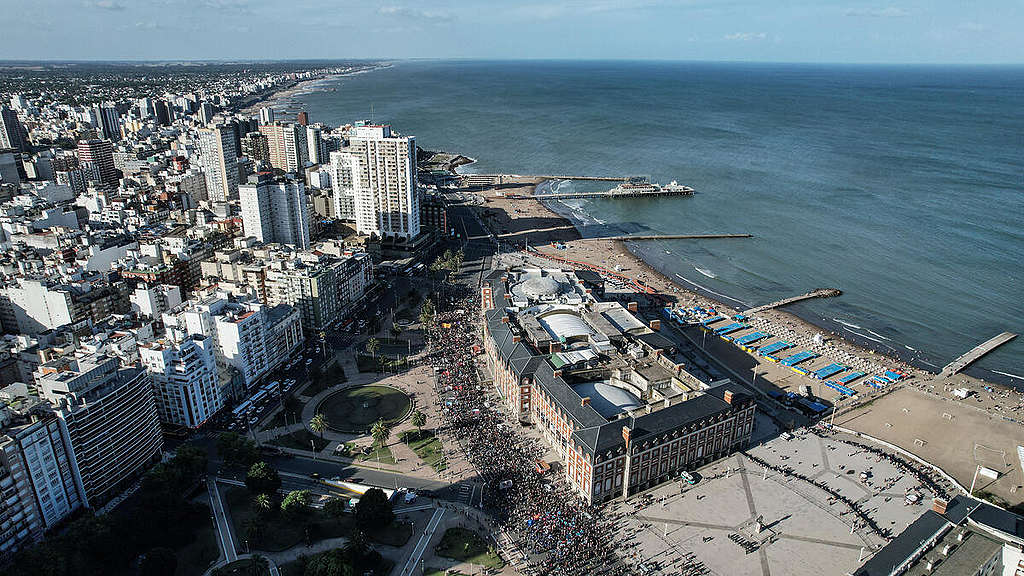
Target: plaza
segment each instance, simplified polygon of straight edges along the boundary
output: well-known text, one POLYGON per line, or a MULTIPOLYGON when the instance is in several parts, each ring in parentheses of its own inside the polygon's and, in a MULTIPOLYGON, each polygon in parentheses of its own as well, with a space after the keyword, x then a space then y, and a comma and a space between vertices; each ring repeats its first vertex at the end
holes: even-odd
POLYGON ((335 431, 351 433, 363 433, 369 430, 376 421, 383 420, 388 426, 393 426, 403 420, 411 411, 412 401, 409 395, 394 387, 383 385, 353 385, 332 393, 321 401, 316 410, 325 415, 329 427, 335 431))

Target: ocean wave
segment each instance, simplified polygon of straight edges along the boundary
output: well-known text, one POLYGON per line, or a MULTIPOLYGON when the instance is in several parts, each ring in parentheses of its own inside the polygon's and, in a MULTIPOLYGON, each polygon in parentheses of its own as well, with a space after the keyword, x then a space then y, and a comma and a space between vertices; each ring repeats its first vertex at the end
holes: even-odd
POLYGON ((867 332, 884 340, 891 341, 891 339, 875 332, 867 328, 867 332))
POLYGON ((843 320, 837 318, 833 318, 834 321, 840 324, 849 328, 856 329, 863 329, 862 327, 852 323, 849 323, 843 320))
POLYGON ((716 279, 717 275, 712 272, 712 271, 695 266, 694 267, 695 270, 705 276, 712 279, 716 279))
POLYGON ((1024 376, 1017 375, 1010 373, 1000 371, 996 370, 990 370, 994 373, 998 374, 1012 378, 1022 380, 1024 380, 1024 376))
POLYGON ((710 289, 697 283, 692 281, 677 273, 676 276, 682 280, 704 291, 709 293, 732 301, 740 304, 744 306, 749 306, 748 304, 740 300, 710 289))

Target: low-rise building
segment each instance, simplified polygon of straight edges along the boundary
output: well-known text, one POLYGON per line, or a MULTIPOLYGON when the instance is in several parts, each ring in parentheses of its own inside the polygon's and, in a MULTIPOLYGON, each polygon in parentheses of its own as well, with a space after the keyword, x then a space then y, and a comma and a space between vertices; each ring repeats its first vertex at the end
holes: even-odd
POLYGON ((617 303, 599 302, 571 271, 528 269, 512 272, 495 271, 485 280, 481 295, 485 311, 484 344, 489 367, 507 410, 522 422, 535 424, 563 461, 566 480, 586 503, 597 503, 624 497, 678 477, 680 473, 723 457, 746 446, 753 429, 755 405, 752 399, 730 386, 728 381, 711 385, 699 383, 657 361, 658 353, 642 342, 651 331, 627 309, 617 303))

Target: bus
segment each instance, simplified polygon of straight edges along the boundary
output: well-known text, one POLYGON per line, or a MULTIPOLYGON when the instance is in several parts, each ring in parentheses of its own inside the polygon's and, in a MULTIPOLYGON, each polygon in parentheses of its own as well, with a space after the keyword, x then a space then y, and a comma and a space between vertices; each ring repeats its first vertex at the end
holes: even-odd
POLYGON ((250 401, 255 405, 259 404, 264 401, 268 398, 268 392, 264 390, 261 390, 254 395, 253 395, 250 401))
POLYGON ((252 401, 247 400, 239 404, 232 412, 233 417, 240 417, 249 411, 252 407, 252 401))

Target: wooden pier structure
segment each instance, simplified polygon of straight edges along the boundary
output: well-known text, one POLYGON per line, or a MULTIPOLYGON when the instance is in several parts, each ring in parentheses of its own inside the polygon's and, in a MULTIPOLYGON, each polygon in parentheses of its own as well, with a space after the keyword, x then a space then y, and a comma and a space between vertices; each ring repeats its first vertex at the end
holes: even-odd
POLYGON ((627 241, 640 240, 662 240, 685 239, 717 239, 740 238, 752 238, 754 235, 747 233, 738 233, 736 234, 670 234, 648 235, 626 235, 590 238, 584 238, 584 240, 591 239, 627 241))
POLYGON ((1000 346, 1015 338, 1017 334, 1009 332, 1004 332, 976 346, 947 365, 942 370, 941 375, 946 377, 954 375, 1000 346))
POLYGON ((836 297, 842 294, 842 290, 831 288, 817 289, 798 296, 791 297, 743 311, 741 314, 748 315, 762 311, 779 307, 807 299, 822 297, 836 297))

